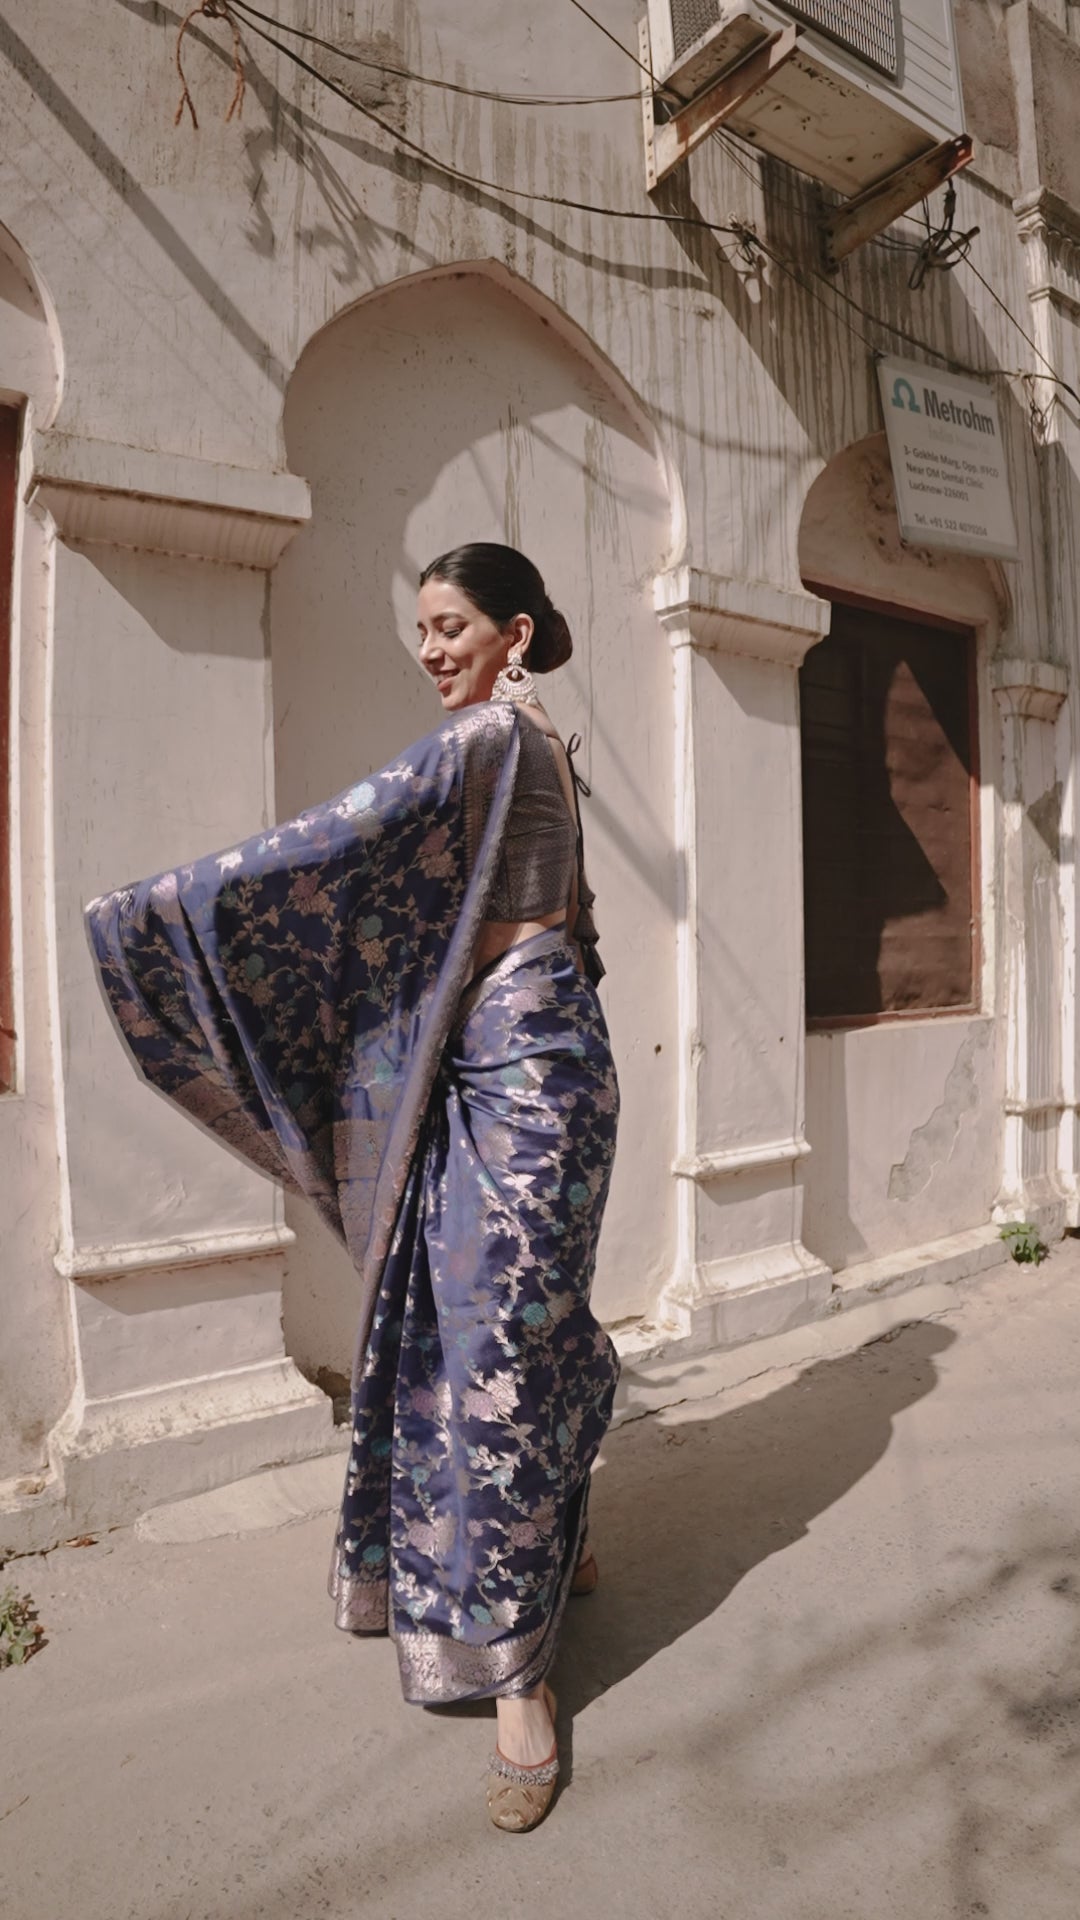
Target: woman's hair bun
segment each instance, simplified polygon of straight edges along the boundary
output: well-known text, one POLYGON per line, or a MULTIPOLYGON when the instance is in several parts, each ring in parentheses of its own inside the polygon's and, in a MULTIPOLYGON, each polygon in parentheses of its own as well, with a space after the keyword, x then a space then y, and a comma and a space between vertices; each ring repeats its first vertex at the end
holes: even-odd
POLYGON ((432 577, 459 587, 482 613, 502 629, 518 615, 526 612, 533 621, 534 633, 527 653, 527 665, 535 672, 551 672, 572 655, 572 638, 565 617, 556 609, 547 594, 541 574, 532 562, 517 550, 497 543, 469 543, 443 554, 426 567, 420 577, 421 587, 432 577))
POLYGON ((546 594, 540 616, 534 623, 534 635, 528 651, 528 664, 532 670, 543 673, 552 671, 570 659, 573 649, 572 638, 568 624, 563 614, 556 608, 546 594))

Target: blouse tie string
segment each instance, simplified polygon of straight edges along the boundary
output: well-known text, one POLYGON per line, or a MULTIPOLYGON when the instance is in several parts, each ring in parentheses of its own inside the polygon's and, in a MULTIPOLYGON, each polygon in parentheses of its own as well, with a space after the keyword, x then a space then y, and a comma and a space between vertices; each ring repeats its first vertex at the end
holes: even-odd
POLYGON ((591 787, 575 766, 573 757, 582 747, 582 736, 576 732, 567 742, 566 754, 573 787, 577 832, 578 908, 571 934, 581 949, 585 975, 596 987, 604 976, 605 969, 597 948, 598 935, 592 911, 596 896, 588 885, 584 868, 584 835, 579 796, 591 797, 591 787))

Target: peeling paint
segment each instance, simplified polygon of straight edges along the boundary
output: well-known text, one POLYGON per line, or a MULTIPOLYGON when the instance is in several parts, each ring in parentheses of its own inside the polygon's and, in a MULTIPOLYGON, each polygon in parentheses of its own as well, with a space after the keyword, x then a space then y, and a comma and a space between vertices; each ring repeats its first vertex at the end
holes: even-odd
POLYGON ((965 1118, 977 1110, 979 1097, 978 1059, 989 1043, 991 1029, 986 1025, 970 1035, 962 1045, 946 1078, 943 1098, 924 1123, 912 1131, 904 1159, 891 1167, 888 1188, 889 1199, 901 1202, 913 1200, 928 1187, 938 1168, 950 1159, 957 1143, 965 1118))
POLYGON ((1028 819, 1056 862, 1060 856, 1062 783, 1059 779, 1053 786, 1027 809, 1028 819))

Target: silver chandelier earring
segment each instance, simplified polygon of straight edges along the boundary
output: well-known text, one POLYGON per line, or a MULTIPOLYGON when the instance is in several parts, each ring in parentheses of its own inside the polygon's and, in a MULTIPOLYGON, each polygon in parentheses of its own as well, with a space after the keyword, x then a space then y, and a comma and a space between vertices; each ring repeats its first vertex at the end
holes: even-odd
POLYGON ((525 704, 539 704, 538 694, 535 682, 524 663, 522 656, 511 652, 505 665, 496 676, 490 698, 494 701, 509 701, 525 704))

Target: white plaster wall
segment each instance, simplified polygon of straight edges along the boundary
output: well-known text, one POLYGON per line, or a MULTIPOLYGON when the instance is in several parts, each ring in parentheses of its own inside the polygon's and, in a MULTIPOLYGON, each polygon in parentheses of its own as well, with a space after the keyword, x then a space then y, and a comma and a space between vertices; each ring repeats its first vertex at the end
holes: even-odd
POLYGON ((142 1080, 119 1042, 96 978, 81 919, 85 900, 251 834, 268 820, 266 746, 269 708, 263 625, 265 580, 255 572, 102 548, 76 552, 60 547, 57 566, 54 683, 56 887, 58 970, 72 1246, 77 1257, 92 1249, 259 1229, 271 1223, 281 1207, 277 1187, 204 1134, 142 1080))
MULTIPOLYGON (((576 636, 573 660, 542 684, 543 697, 565 738, 578 729, 586 741, 579 764, 594 788, 584 807, 588 861, 610 978, 602 988, 624 1093, 621 1141, 594 1299, 607 1321, 645 1311, 666 1274, 670 1259, 675 1081, 671 658, 651 607, 651 582, 670 545, 671 504, 656 448, 611 383, 510 287, 482 271, 428 277, 394 288, 340 319, 308 348, 290 388, 286 427, 290 463, 313 487, 313 517, 272 576, 272 619, 278 810, 290 813, 345 785, 439 723, 441 706, 416 659, 415 594, 421 566, 449 546, 473 539, 506 540, 533 556, 576 636)), ((290 1346, 307 1367, 347 1370, 352 1351, 354 1282, 348 1264, 316 1222, 290 1203, 288 1215, 300 1238, 289 1259, 285 1322, 290 1346)))
POLYGON ((836 1270, 986 1222, 998 1191, 1001 1161, 1003 1064, 1001 1008, 1001 832, 999 723, 988 687, 988 660, 1013 645, 1011 613, 998 570, 973 557, 905 547, 900 543, 885 438, 879 434, 838 454, 810 489, 800 532, 800 566, 807 581, 970 624, 978 633, 980 808, 980 912, 983 955, 977 1017, 906 1018, 858 1028, 806 1035, 806 1132, 812 1151, 805 1170, 805 1237, 807 1245, 836 1270))
POLYGON ((805 1240, 808 1246, 837 1270, 987 1222, 999 1185, 1001 1113, 996 1090, 997 1024, 990 1016, 885 1024, 865 1029, 811 1033, 807 1042, 807 1136, 813 1152, 806 1166, 805 1240))

